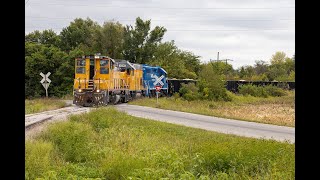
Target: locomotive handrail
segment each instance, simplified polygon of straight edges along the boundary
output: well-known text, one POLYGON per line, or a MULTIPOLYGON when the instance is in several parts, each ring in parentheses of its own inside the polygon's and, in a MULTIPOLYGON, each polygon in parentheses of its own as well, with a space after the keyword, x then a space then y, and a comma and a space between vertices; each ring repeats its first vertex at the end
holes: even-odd
MULTIPOLYGON (((95 80, 95 77, 97 73, 96 74, 97 70, 98 69, 95 69, 94 76, 93 75, 93 80, 95 80)), ((96 89, 96 86, 94 82, 93 85, 93 89, 96 89)), ((100 89, 100 84, 99 87, 100 89)), ((100 78, 99 77, 99 79, 100 79, 100 78)))
POLYGON ((100 89, 100 79, 99 77, 98 85, 98 89, 100 89))

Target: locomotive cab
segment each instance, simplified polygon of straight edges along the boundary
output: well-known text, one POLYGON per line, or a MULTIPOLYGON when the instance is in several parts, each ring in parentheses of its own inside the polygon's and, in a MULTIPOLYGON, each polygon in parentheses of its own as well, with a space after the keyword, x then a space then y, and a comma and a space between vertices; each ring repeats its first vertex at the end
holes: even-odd
POLYGON ((75 59, 75 70, 74 89, 73 94, 74 92, 74 99, 73 103, 77 105, 84 106, 89 106, 107 104, 108 100, 108 95, 106 90, 108 89, 108 81, 110 77, 110 71, 112 71, 114 64, 114 60, 106 56, 95 55, 95 56, 92 55, 88 56, 84 56, 75 59))

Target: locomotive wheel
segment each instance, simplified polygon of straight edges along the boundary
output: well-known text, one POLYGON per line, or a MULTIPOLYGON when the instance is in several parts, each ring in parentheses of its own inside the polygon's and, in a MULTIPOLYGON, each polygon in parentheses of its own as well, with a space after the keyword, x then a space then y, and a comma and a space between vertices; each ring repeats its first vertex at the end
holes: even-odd
POLYGON ((121 99, 120 95, 113 95, 112 98, 111 102, 115 105, 116 104, 121 100, 121 99))
POLYGON ((106 96, 105 98, 104 94, 95 94, 93 98, 94 100, 94 104, 93 102, 94 106, 106 106, 107 105, 107 101, 105 101, 106 96))

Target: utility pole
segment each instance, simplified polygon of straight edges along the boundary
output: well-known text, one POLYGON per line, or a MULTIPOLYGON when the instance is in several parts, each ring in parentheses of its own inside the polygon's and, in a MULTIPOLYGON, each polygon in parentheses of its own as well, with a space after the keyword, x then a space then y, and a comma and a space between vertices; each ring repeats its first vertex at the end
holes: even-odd
POLYGON ((210 62, 214 62, 225 61, 226 64, 226 66, 228 61, 234 61, 231 59, 219 60, 219 51, 217 54, 217 59, 215 60, 210 59, 210 62))
POLYGON ((225 61, 226 64, 226 66, 228 61, 234 61, 230 59, 220 60, 214 60, 210 59, 210 62, 220 62, 218 61, 222 62, 220 61, 225 61))
POLYGON ((226 63, 227 66, 227 61, 234 61, 230 59, 225 59, 226 63))

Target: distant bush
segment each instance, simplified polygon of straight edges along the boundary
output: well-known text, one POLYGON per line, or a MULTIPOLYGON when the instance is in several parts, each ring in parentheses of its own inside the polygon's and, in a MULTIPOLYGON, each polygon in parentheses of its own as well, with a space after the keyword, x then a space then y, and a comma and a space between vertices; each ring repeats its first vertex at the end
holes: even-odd
POLYGON ((266 86, 257 86, 250 84, 245 84, 247 85, 243 85, 239 86, 239 93, 243 95, 250 95, 256 97, 260 97, 277 96, 282 96, 286 95, 285 91, 282 89, 278 87, 270 85, 266 86))
POLYGON ((197 84, 202 99, 218 101, 231 101, 231 100, 230 96, 228 96, 226 88, 225 89, 226 82, 223 77, 224 77, 219 70, 212 66, 212 64, 205 64, 201 70, 199 74, 199 80, 197 84))
POLYGON ((176 91, 173 95, 174 99, 176 99, 180 98, 180 94, 177 92, 176 91))
POLYGON ((286 95, 286 92, 281 88, 270 85, 266 86, 265 85, 266 92, 267 90, 268 95, 273 96, 282 96, 286 95))
POLYGON ((187 84, 183 83, 181 88, 180 88, 179 92, 183 98, 189 101, 190 101, 194 100, 199 99, 200 96, 198 92, 199 88, 193 83, 189 83, 187 84))
POLYGON ((265 88, 261 86, 257 86, 250 84, 246 84, 248 85, 243 85, 239 86, 239 93, 245 95, 249 95, 257 97, 268 97, 268 94, 265 88))

